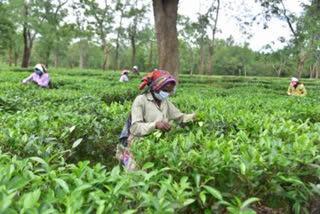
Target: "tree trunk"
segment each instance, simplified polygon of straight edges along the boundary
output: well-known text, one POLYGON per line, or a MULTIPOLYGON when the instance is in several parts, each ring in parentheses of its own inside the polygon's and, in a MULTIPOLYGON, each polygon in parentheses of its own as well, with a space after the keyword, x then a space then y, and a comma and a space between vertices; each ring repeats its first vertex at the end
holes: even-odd
POLYGON ((305 57, 301 57, 299 61, 297 72, 297 78, 300 78, 301 76, 302 71, 305 60, 305 57))
POLYGON ((122 28, 122 24, 123 12, 122 10, 120 11, 121 13, 119 27, 117 32, 116 45, 115 53, 114 66, 114 71, 120 70, 119 69, 119 65, 118 61, 119 55, 119 48, 120 44, 119 43, 121 30, 122 28))
POLYGON ((203 73, 204 56, 204 45, 203 36, 201 37, 200 46, 200 55, 199 70, 199 75, 202 75, 203 73))
MULTIPOLYGON (((24 47, 23 58, 22 62, 22 66, 20 67, 28 67, 31 55, 31 52, 33 43, 33 39, 31 36, 31 34, 27 26, 27 22, 25 21, 23 25, 23 31, 24 47)), ((24 2, 24 16, 25 20, 27 19, 28 15, 28 10, 27 3, 24 2)))
POLYGON ((82 39, 80 39, 79 44, 79 68, 82 69, 83 69, 83 50, 82 43, 82 39))
POLYGON ((209 51, 208 62, 207 69, 207 73, 205 74, 210 75, 211 74, 212 64, 213 49, 213 45, 212 48, 210 44, 209 51))
POLYGON ((8 63, 11 68, 12 65, 12 48, 10 44, 8 51, 8 63))
POLYGON ((103 21, 100 21, 99 25, 100 33, 100 37, 102 44, 103 57, 103 59, 102 70, 105 71, 107 67, 107 48, 106 44, 105 35, 103 28, 104 27, 103 25, 103 21))
POLYGON ((21 67, 25 67, 24 68, 28 67, 29 63, 30 56, 31 50, 31 49, 28 44, 28 39, 27 30, 24 26, 23 33, 24 43, 24 47, 23 56, 22 63, 21 67))
POLYGON ((318 55, 316 59, 316 63, 315 78, 318 79, 319 78, 320 68, 320 55, 318 55))
POLYGON ((18 64, 18 60, 19 56, 17 51, 15 49, 14 60, 15 66, 19 65, 18 64))
MULTIPOLYGON (((312 48, 315 37, 315 35, 317 34, 313 33, 309 46, 305 54, 301 54, 300 57, 297 73, 297 78, 300 78, 301 76, 303 66, 306 59, 312 48)), ((301 51, 302 53, 303 51, 303 46, 300 47, 301 51)))
POLYGON ((46 52, 45 66, 48 68, 50 55, 50 49, 48 48, 46 52))
POLYGON ((58 50, 55 50, 54 59, 54 67, 57 68, 58 66, 58 61, 59 59, 58 54, 58 50))
POLYGON ((153 0, 153 6, 155 22, 158 51, 159 69, 168 70, 176 79, 178 82, 179 66, 179 61, 178 44, 176 22, 177 24, 177 16, 178 4, 179 0, 153 0))
POLYGON ((154 41, 150 40, 150 48, 148 60, 147 71, 151 71, 152 60, 153 56, 153 42, 154 41))
POLYGON ((217 27, 218 18, 220 6, 220 0, 217 0, 216 15, 214 25, 212 28, 212 39, 210 43, 209 50, 208 64, 207 71, 207 75, 209 75, 211 74, 212 66, 212 60, 214 49, 215 35, 217 27))
POLYGON ((309 71, 310 71, 309 76, 309 78, 313 78, 314 67, 312 66, 310 66, 309 71))
POLYGON ((131 68, 135 65, 135 61, 136 49, 135 40, 135 36, 131 36, 131 41, 132 51, 131 64, 131 68))
POLYGON ((193 75, 193 64, 191 62, 190 71, 190 75, 193 75))
POLYGON ((107 53, 106 42, 104 38, 102 42, 103 57, 103 61, 102 70, 105 71, 107 66, 107 53))

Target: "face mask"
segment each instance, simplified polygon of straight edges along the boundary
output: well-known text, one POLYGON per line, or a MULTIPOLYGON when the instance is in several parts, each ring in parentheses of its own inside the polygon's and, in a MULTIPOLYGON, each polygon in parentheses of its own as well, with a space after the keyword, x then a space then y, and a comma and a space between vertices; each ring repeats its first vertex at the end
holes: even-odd
POLYGON ((291 84, 293 86, 294 86, 298 83, 297 82, 291 81, 290 85, 291 84))
POLYGON ((36 73, 39 75, 43 74, 42 73, 39 69, 36 69, 36 73))
POLYGON ((160 90, 160 92, 158 93, 154 92, 155 97, 159 100, 163 100, 167 98, 170 94, 170 93, 160 90))

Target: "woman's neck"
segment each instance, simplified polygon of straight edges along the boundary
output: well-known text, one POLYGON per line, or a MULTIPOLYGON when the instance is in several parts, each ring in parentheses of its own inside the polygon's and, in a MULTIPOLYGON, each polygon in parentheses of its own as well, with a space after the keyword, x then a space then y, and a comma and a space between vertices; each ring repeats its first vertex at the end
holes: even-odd
POLYGON ((151 92, 152 95, 156 103, 160 108, 161 105, 161 100, 159 100, 155 97, 153 92, 151 92))

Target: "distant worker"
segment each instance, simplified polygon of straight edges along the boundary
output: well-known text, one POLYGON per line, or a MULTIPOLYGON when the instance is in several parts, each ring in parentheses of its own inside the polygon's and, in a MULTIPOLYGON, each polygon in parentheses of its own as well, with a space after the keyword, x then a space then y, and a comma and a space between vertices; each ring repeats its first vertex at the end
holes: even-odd
POLYGON ((292 76, 290 84, 288 88, 287 94, 293 96, 306 96, 307 94, 307 92, 304 86, 297 78, 293 77, 292 76))
POLYGON ((42 64, 37 64, 34 68, 34 73, 33 73, 28 77, 23 80, 21 84, 23 85, 27 83, 28 81, 32 80, 33 83, 37 84, 37 85, 42 87, 49 88, 50 84, 50 78, 48 74, 47 73, 45 66, 42 64))
POLYGON ((133 102, 130 113, 121 133, 120 140, 121 145, 118 145, 116 155, 121 164, 122 164, 126 167, 128 171, 132 171, 139 170, 139 168, 131 154, 130 149, 130 144, 134 143, 135 138, 136 139, 150 134, 157 129, 164 132, 170 131, 171 127, 169 120, 179 124, 188 122, 196 119, 196 114, 187 114, 183 113, 177 108, 167 99, 170 94, 174 93, 176 85, 176 81, 168 71, 155 69, 142 79, 142 83, 139 87, 139 90, 144 90, 141 94, 137 96, 133 102))
POLYGON ((136 66, 133 66, 132 70, 134 74, 139 75, 140 75, 138 70, 138 66, 134 65, 136 66))
POLYGON ((122 71, 121 76, 119 81, 121 82, 125 82, 129 81, 128 76, 129 70, 126 69, 122 71))

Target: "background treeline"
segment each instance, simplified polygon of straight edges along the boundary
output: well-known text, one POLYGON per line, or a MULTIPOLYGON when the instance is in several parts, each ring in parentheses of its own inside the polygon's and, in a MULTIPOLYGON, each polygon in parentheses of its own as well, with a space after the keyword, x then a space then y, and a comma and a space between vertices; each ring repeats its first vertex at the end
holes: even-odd
MULTIPOLYGON (((119 70, 138 65, 141 71, 149 71, 154 68, 158 67, 158 58, 157 45, 153 23, 146 15, 152 11, 152 1, 127 1, 121 0, 105 1, 83 0, 57 0, 53 1, 39 0, 1 0, 0 5, 0 57, 2 65, 29 67, 41 61, 49 67, 84 68, 110 70, 119 70)), ((287 41, 279 37, 286 45, 282 50, 272 51, 272 43, 259 52, 254 51, 249 48, 247 43, 239 45, 231 36, 227 39, 214 39, 214 32, 220 29, 210 24, 210 20, 217 21, 219 15, 213 16, 224 9, 213 4, 205 14, 198 14, 198 20, 193 21, 186 17, 178 15, 177 23, 179 47, 179 73, 190 74, 276 76, 289 76, 298 74, 302 77, 313 77, 318 78, 320 70, 319 40, 320 36, 319 12, 320 4, 318 0, 311 0, 309 5, 302 5, 304 12, 298 16, 285 10, 278 1, 261 1, 257 1, 264 9, 264 14, 260 16, 266 19, 263 27, 267 27, 268 21, 273 17, 284 18, 291 28, 293 37, 287 41), (210 58, 212 67, 206 69, 210 58)), ((248 24, 244 17, 238 17, 240 25, 245 28, 248 24)), ((257 17, 251 19, 252 24, 257 17)))

